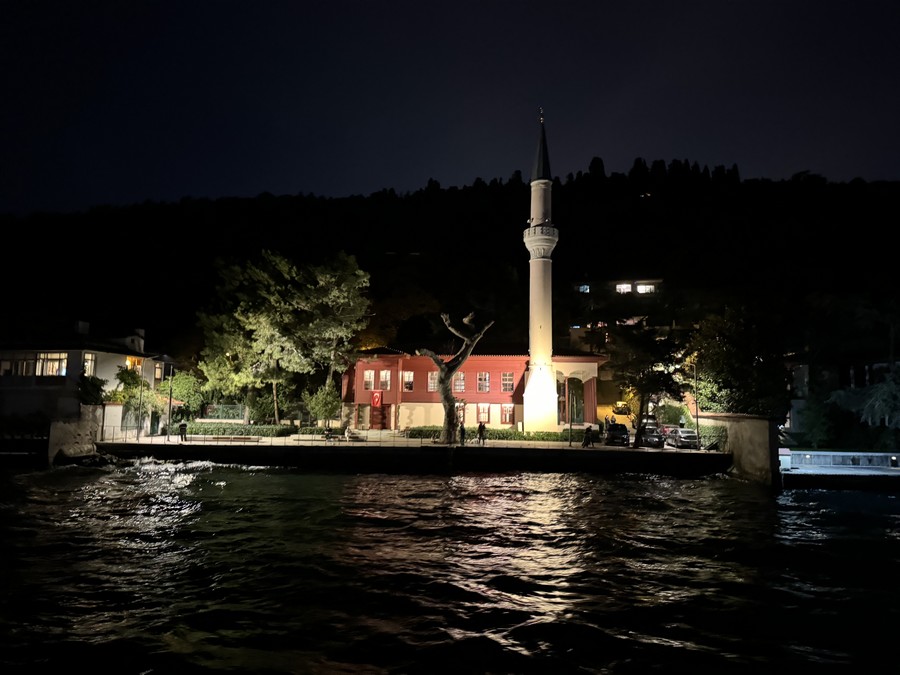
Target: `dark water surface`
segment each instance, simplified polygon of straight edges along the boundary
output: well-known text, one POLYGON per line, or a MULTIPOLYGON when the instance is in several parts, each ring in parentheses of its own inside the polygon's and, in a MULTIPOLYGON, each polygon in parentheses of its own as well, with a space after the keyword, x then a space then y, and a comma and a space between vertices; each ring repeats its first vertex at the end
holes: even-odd
POLYGON ((606 477, 580 474, 461 475, 457 476, 317 475, 267 468, 145 461, 104 468, 76 467, 4 474, 0 499, 2 570, 0 673, 441 673, 898 673, 900 626, 900 500, 895 494, 792 490, 777 496, 765 488, 725 477, 691 480, 649 476, 606 477))

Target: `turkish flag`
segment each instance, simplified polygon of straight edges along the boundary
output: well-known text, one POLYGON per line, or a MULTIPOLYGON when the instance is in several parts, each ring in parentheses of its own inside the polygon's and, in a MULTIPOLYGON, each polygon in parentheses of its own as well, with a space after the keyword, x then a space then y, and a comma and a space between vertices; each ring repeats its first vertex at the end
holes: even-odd
POLYGON ((381 407, 382 403, 383 393, 380 389, 372 392, 372 407, 381 407))

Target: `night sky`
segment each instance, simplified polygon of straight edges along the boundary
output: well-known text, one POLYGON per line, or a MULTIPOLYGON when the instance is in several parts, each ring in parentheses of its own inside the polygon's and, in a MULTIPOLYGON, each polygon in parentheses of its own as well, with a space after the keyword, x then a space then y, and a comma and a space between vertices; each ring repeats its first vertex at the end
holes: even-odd
POLYGON ((900 180, 900 2, 884 1, 731 0, 642 2, 494 0, 439 2, 166 0, 97 2, 16 0, 0 2, 0 72, 4 102, 0 109, 0 214, 83 210, 93 206, 271 194, 366 195, 390 187, 401 193, 417 191, 432 177, 444 187, 470 185, 477 178, 506 180, 518 169, 528 176, 538 137, 538 108, 545 110, 552 171, 558 177, 587 169, 593 156, 603 159, 607 172, 628 172, 635 159, 687 160, 708 167, 737 165, 742 177, 781 180, 805 170, 832 180, 900 180))

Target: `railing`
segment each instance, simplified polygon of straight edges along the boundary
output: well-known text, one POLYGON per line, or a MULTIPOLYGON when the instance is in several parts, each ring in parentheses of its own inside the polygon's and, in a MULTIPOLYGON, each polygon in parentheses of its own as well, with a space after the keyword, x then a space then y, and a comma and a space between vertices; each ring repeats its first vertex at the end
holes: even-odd
MULTIPOLYGON (((326 444, 335 446, 362 445, 392 447, 447 447, 431 438, 410 438, 404 430, 352 430, 350 441, 338 429, 329 437, 324 428, 310 433, 274 437, 262 435, 247 436, 212 434, 187 434, 187 441, 181 441, 177 428, 168 434, 150 434, 143 431, 138 438, 136 427, 119 428, 104 428, 99 440, 103 442, 153 444, 171 444, 188 443, 213 445, 220 444, 237 445, 244 444, 258 446, 300 447, 326 444)), ((580 449, 581 437, 573 435, 571 443, 566 437, 558 440, 487 439, 486 447, 503 448, 532 447, 537 448, 580 449)), ((595 440, 594 450, 631 450, 631 446, 609 446, 595 440)), ((469 437, 465 447, 477 447, 477 439, 469 437)), ((671 452, 675 449, 669 447, 656 450, 671 452)), ((651 451, 644 446, 640 451, 651 451)))

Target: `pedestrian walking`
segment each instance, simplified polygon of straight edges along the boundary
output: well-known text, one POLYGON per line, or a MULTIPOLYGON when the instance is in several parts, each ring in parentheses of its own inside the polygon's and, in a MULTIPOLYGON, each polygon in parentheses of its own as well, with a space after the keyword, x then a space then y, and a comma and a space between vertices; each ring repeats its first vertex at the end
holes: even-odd
POLYGON ((592 427, 593 426, 589 425, 585 428, 582 443, 582 448, 590 447, 594 447, 593 442, 593 436, 592 427))

